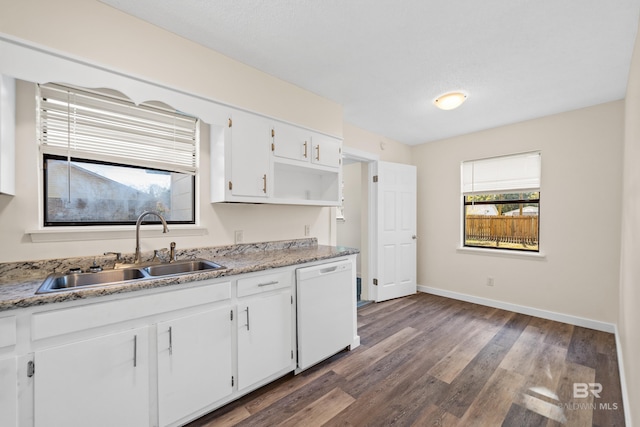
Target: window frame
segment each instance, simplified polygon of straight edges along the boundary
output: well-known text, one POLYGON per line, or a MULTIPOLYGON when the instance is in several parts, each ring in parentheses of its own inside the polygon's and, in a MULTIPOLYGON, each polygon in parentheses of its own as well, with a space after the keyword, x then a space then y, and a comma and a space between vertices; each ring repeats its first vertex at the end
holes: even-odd
MULTIPOLYGON (((67 160, 86 163, 146 170, 153 170, 161 172, 174 172, 164 170, 131 165, 100 161, 91 159, 85 159, 73 157, 69 159, 67 157, 51 154, 44 153, 42 157, 43 167, 42 171, 43 193, 42 201, 43 205, 42 213, 43 215, 43 226, 47 228, 52 227, 80 227, 103 226, 112 226, 135 225, 137 220, 123 221, 113 221, 107 222, 101 221, 87 222, 63 221, 47 222, 48 202, 48 175, 46 165, 48 159, 57 160, 67 160)), ((192 213, 192 220, 184 221, 179 221, 166 219, 167 224, 180 225, 195 225, 197 218, 196 204, 197 190, 197 181, 195 175, 191 175, 193 194, 191 205, 192 213)), ((155 217, 148 217, 144 222, 151 224, 159 224, 162 222, 155 217)))
MULTIPOLYGON (((540 253, 540 201, 541 197, 540 190, 532 191, 520 192, 519 194, 534 192, 538 192, 538 197, 534 199, 526 199, 522 198, 518 199, 493 200, 481 201, 467 201, 468 197, 473 195, 463 195, 462 212, 462 247, 465 248, 514 251, 524 253, 540 253), (467 244, 467 223, 466 206, 484 205, 502 205, 525 204, 533 204, 537 203, 538 208, 537 235, 537 249, 532 249, 516 248, 493 246, 475 245, 467 244)), ((488 193, 491 194, 517 194, 514 192, 510 192, 508 193, 488 193)))
POLYGON ((540 223, 541 211, 540 207, 541 193, 541 162, 542 154, 541 150, 530 151, 462 161, 460 165, 461 203, 460 239, 461 237, 460 248, 471 250, 506 251, 512 253, 541 255, 540 234, 540 223), (529 204, 536 203, 538 208, 537 221, 537 248, 533 249, 493 246, 487 246, 467 244, 467 206, 474 205, 511 205, 520 203, 529 204), (518 199, 467 201, 469 196, 492 195, 506 195, 509 194, 520 194, 518 199), (522 196, 529 193, 537 193, 537 198, 526 199, 522 196))
MULTIPOLYGON (((192 192, 191 203, 191 220, 167 220, 167 224, 193 226, 197 226, 199 222, 199 174, 200 129, 201 123, 198 118, 173 109, 168 107, 143 103, 138 105, 124 95, 112 95, 111 91, 96 90, 73 86, 52 83, 45 85, 37 84, 36 94, 38 142, 41 166, 40 171, 42 175, 40 179, 41 191, 40 226, 43 230, 61 228, 83 230, 92 227, 103 227, 112 228, 135 225, 136 219, 124 221, 96 221, 90 222, 68 221, 48 221, 48 176, 45 166, 49 159, 71 161, 153 171, 184 174, 190 176, 192 192), (173 115, 192 120, 193 126, 192 152, 193 158, 191 167, 183 163, 175 164, 153 161, 149 162, 134 158, 129 159, 126 155, 111 153, 106 149, 99 152, 86 152, 74 150, 69 141, 69 146, 65 149, 58 144, 48 145, 46 141, 46 131, 44 131, 42 114, 46 114, 41 104, 49 99, 42 97, 40 88, 48 85, 55 87, 57 91, 61 88, 91 96, 94 95, 98 99, 107 99, 107 102, 130 104, 134 110, 146 110, 166 115, 173 115)), ((148 217, 144 222, 151 224, 160 224, 159 219, 148 217)), ((135 114, 130 117, 135 121, 137 116, 135 114)))

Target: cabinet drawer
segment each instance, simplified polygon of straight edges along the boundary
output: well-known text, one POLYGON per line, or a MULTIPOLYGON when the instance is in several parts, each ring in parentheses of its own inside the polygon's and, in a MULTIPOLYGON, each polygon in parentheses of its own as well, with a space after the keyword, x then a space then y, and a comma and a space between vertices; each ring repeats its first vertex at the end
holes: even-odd
POLYGON ((292 271, 284 272, 260 275, 237 280, 237 296, 241 297, 270 291, 275 289, 279 289, 291 286, 293 282, 292 279, 292 271))
POLYGON ((0 348, 12 346, 16 344, 16 320, 15 316, 6 317, 0 318, 0 348))
POLYGON ((224 282, 209 285, 139 297, 135 297, 114 301, 85 305, 77 307, 55 310, 34 314, 32 318, 32 339, 35 340, 117 323, 152 315, 209 303, 231 299, 231 282, 224 282))

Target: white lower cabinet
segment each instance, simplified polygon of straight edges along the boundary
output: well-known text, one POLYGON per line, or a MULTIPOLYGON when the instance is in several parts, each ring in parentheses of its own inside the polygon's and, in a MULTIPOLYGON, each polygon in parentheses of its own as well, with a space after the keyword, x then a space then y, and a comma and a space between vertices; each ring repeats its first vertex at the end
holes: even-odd
POLYGON ((223 398, 232 394, 232 345, 231 338, 232 330, 231 305, 225 305, 221 307, 157 324, 158 384, 159 426, 169 425, 185 418, 223 398))
POLYGON ((293 361, 292 332, 292 316, 291 287, 269 293, 245 298, 238 306, 238 389, 242 390, 255 384, 291 366, 293 361))
POLYGON ((34 386, 34 413, 36 426, 74 426, 135 427, 149 425, 149 367, 148 326, 41 350, 34 352, 36 371, 34 386))
POLYGON ((23 318, 21 330, 15 317, 0 318, 0 366, 0 426, 40 427, 59 426, 69 427, 102 426, 106 427, 179 426, 195 419, 296 369, 296 301, 294 283, 296 265, 267 271, 243 274, 166 290, 154 289, 134 295, 121 294, 99 300, 67 302, 64 306, 35 307, 29 311, 16 311, 23 318), (25 350, 9 353, 13 347, 25 350))
POLYGON ((17 410, 18 404, 17 381, 17 364, 15 356, 3 359, 0 359, 0 426, 13 427, 17 426, 17 410))

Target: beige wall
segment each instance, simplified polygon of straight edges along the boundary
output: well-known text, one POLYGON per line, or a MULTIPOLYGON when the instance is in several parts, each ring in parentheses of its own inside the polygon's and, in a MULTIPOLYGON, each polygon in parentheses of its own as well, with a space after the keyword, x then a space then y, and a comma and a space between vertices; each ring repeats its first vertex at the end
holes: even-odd
POLYGON ((614 324, 617 320, 618 301, 621 184, 623 111, 624 102, 619 101, 413 147, 412 152, 418 170, 418 284, 440 289, 614 324), (455 250, 460 246, 461 215, 460 162, 467 160, 527 151, 542 150, 542 166, 540 246, 547 258, 535 259, 461 253, 455 250), (486 286, 487 277, 494 277, 495 287, 486 286))
MULTIPOLYGON (((338 136, 342 135, 342 107, 337 104, 134 18, 96 1, 78 0, 0 0, 0 33, 12 38, 16 38, 123 73, 295 123, 338 136)), ((201 145, 200 215, 201 225, 208 230, 205 236, 160 235, 156 238, 142 239, 142 251, 168 246, 170 240, 176 241, 179 248, 229 244, 233 242, 234 230, 244 230, 244 242, 303 238, 305 225, 310 225, 311 236, 318 238, 320 243, 330 244, 335 242, 335 226, 332 220, 332 209, 315 207, 259 205, 213 205, 209 203, 209 148, 206 142, 201 145)), ((15 197, 0 195, 0 262, 100 254, 105 251, 132 252, 135 246, 132 231, 131 238, 91 240, 74 242, 32 243, 26 231, 39 228, 39 207, 38 154, 35 136, 35 118, 31 95, 21 99, 16 160, 17 187, 15 197)))
MULTIPOLYGON (((336 225, 337 233, 337 244, 341 246, 360 248, 362 243, 362 217, 367 211, 366 206, 362 205, 363 193, 366 189, 366 186, 363 191, 362 173, 363 165, 360 163, 351 163, 343 166, 343 180, 344 184, 343 191, 344 204, 343 206, 344 220, 338 220, 336 225)), ((356 266, 358 277, 361 273, 361 268, 360 257, 358 257, 356 266)))
MULTIPOLYGON (((130 238, 114 239, 104 236, 97 240, 39 243, 32 243, 27 231, 37 229, 39 224, 40 196, 38 172, 38 147, 36 142, 35 109, 35 84, 18 81, 16 143, 16 196, 0 195, 0 233, 3 243, 0 247, 0 262, 5 262, 73 256, 99 255, 106 251, 132 252, 135 246, 132 229, 130 238)), ((210 161, 208 143, 202 143, 200 152, 201 172, 198 188, 200 197, 200 225, 207 230, 205 236, 180 236, 177 230, 164 235, 158 231, 153 238, 142 238, 142 250, 147 251, 168 246, 169 241, 176 241, 178 248, 183 248, 230 244, 234 242, 234 230, 243 230, 244 242, 252 242, 298 238, 304 238, 305 224, 310 226, 311 236, 317 237, 322 244, 331 244, 332 217, 330 208, 249 204, 212 204, 208 202, 210 192, 208 168, 210 161)), ((203 129, 202 141, 208 141, 207 125, 203 129)))
POLYGON ((640 361, 640 262, 640 183, 640 168, 638 164, 640 151, 640 32, 635 45, 629 77, 625 102, 625 119, 623 183, 621 262, 620 301, 620 311, 618 319, 618 329, 628 395, 628 402, 634 402, 626 408, 635 426, 640 424, 640 361))
POLYGON ((345 122, 343 128, 343 145, 349 147, 368 152, 379 156, 379 160, 390 162, 409 164, 411 163, 411 146, 387 138, 345 122))
POLYGON ((342 135, 342 109, 340 105, 229 58, 225 56, 128 15, 95 0, 0 0, 0 33, 5 33, 92 62, 136 76, 257 112, 276 117, 338 136, 342 135))

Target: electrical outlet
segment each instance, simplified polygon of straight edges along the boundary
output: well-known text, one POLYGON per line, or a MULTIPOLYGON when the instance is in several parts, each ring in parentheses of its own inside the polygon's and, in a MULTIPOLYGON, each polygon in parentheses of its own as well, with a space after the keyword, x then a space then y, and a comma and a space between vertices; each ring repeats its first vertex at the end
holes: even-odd
POLYGON ((238 244, 243 242, 243 230, 236 230, 235 233, 235 243, 238 244))
POLYGON ((304 228, 304 236, 306 237, 310 236, 310 225, 305 225, 304 228))
POLYGON ((488 277, 486 283, 487 286, 492 286, 490 287, 494 286, 494 278, 492 277, 488 277))

